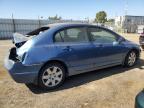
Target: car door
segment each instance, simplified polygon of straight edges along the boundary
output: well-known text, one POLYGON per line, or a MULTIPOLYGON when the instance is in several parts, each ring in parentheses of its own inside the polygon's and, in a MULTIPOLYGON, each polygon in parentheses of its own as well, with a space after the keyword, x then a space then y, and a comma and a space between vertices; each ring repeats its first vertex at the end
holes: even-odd
POLYGON ((118 42, 119 38, 119 36, 115 33, 114 33, 111 31, 107 29, 99 27, 89 27, 88 32, 89 30, 89 36, 90 34, 91 40, 92 42, 95 47, 94 48, 95 53, 99 52, 99 53, 98 57, 96 54, 95 59, 95 67, 107 66, 108 65, 121 64, 123 60, 124 53, 126 49, 124 45, 123 44, 118 42))
POLYGON ((89 39, 87 34, 86 29, 85 27, 69 27, 71 28, 66 28, 63 30, 57 32, 55 36, 55 44, 60 53, 59 56, 60 57, 66 62, 68 62, 69 66, 73 70, 74 70, 72 74, 77 74, 77 70, 78 71, 81 73, 92 69, 93 67, 93 60, 92 56, 93 46, 91 42, 89 42, 89 39))

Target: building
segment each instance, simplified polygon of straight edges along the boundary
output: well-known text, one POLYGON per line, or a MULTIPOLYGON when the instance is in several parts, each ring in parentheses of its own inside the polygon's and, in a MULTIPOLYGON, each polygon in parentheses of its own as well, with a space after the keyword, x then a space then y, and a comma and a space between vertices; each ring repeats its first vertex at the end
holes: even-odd
POLYGON ((128 15, 124 16, 119 16, 115 18, 115 26, 118 27, 122 28, 124 32, 131 33, 137 33, 138 27, 138 25, 144 25, 144 16, 133 16, 128 15))

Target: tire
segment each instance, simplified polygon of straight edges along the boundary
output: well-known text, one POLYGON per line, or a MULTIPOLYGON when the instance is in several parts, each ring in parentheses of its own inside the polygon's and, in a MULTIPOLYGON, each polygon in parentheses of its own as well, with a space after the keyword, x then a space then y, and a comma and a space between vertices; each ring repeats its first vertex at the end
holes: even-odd
POLYGON ((48 64, 41 69, 38 80, 38 84, 41 88, 46 90, 50 90, 54 89, 58 87, 62 84, 63 84, 63 83, 65 79, 66 74, 64 66, 58 63, 51 63, 49 64, 48 64))
POLYGON ((136 51, 133 50, 129 52, 126 57, 124 62, 124 66, 127 67, 131 67, 135 65, 137 61, 138 55, 136 52, 136 51))

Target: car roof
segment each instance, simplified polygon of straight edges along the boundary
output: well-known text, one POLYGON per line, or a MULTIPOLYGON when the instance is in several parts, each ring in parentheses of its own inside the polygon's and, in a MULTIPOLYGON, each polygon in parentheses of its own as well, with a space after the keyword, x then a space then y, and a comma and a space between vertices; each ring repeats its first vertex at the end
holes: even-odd
POLYGON ((42 27, 48 27, 52 28, 59 27, 63 27, 76 26, 97 26, 95 25, 94 25, 86 23, 52 23, 54 24, 49 24, 42 27))
POLYGON ((71 23, 66 22, 68 23, 57 23, 49 24, 42 27, 46 27, 51 28, 54 30, 58 30, 62 28, 71 27, 77 27, 81 26, 84 27, 82 26, 91 27, 96 27, 105 29, 110 31, 114 33, 113 31, 103 26, 96 25, 87 23, 77 23, 69 22, 71 23))
POLYGON ((73 27, 86 26, 91 26, 104 28, 106 27, 103 27, 96 25, 85 23, 77 23, 69 22, 71 23, 68 22, 66 23, 56 23, 45 25, 31 32, 27 33, 27 35, 31 35, 36 32, 37 33, 39 33, 40 29, 41 31, 48 30, 49 28, 53 28, 51 29, 56 30, 67 27, 73 27))

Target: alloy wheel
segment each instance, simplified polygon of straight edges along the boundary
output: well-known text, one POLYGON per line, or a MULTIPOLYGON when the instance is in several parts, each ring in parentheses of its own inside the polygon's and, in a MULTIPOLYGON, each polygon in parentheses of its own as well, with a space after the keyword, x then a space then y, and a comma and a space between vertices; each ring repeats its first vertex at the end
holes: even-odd
POLYGON ((132 51, 129 55, 128 60, 128 64, 129 66, 133 66, 136 60, 136 53, 132 51))
POLYGON ((45 86, 49 87, 53 87, 59 84, 61 81, 63 77, 63 73, 61 69, 59 67, 53 66, 48 68, 44 71, 44 72, 42 76, 42 81, 45 86))

